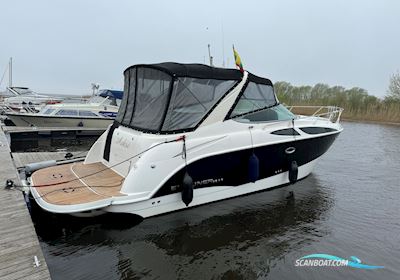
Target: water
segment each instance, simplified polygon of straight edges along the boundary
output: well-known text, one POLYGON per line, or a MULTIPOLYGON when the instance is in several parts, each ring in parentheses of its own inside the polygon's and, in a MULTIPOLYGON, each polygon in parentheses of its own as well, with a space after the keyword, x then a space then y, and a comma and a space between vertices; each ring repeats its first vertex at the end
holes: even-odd
POLYGON ((89 150, 90 148, 98 138, 100 136, 83 136, 85 137, 80 137, 68 139, 58 138, 60 139, 48 138, 41 138, 33 140, 21 139, 11 141, 11 151, 14 152, 56 152, 61 150, 69 152, 73 152, 85 150, 89 150))
POLYGON ((44 253, 53 279, 266 279, 400 279, 400 127, 368 124, 344 123, 345 129, 309 177, 293 186, 258 193, 194 208, 141 221, 130 216, 114 216, 88 220, 49 216, 42 213, 33 216, 44 253), (334 255, 348 259, 356 255, 364 264, 383 265, 385 269, 365 270, 346 267, 295 267, 295 261, 303 255, 322 253, 334 255), (294 198, 290 198, 289 191, 294 191, 294 198))

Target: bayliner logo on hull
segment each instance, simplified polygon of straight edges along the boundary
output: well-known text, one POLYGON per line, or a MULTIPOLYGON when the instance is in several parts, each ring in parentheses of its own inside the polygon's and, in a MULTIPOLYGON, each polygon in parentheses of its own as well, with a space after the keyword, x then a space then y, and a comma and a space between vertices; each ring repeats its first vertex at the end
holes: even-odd
POLYGON ((200 186, 204 185, 213 184, 219 183, 223 181, 223 178, 219 178, 215 179, 212 178, 203 180, 199 181, 195 181, 194 183, 194 186, 200 186))

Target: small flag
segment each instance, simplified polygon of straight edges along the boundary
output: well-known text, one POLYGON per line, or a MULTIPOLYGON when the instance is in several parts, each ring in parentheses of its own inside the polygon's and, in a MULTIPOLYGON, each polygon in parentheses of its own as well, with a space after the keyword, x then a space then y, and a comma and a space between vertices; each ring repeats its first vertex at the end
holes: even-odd
POLYGON ((243 66, 239 55, 235 49, 233 44, 233 50, 235 63, 237 67, 238 67, 241 72, 244 72, 243 66))

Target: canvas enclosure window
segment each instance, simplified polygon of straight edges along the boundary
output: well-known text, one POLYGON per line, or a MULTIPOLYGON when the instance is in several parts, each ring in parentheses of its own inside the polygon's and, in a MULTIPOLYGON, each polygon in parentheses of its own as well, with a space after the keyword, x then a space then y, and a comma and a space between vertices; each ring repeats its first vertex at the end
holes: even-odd
POLYGON ((135 68, 126 71, 124 79, 124 92, 120 107, 119 108, 118 114, 116 118, 116 121, 122 124, 129 125, 132 116, 134 103, 135 101, 135 90, 136 74, 136 70, 135 68))
POLYGON ((233 87, 236 81, 228 80, 202 79, 186 77, 180 77, 175 81, 169 106, 163 126, 162 131, 171 131, 192 128, 196 126, 225 93, 233 87))
POLYGON ((171 76, 159 70, 148 68, 137 68, 137 78, 135 106, 132 119, 129 126, 150 130, 160 130, 164 116, 165 110, 167 110, 168 101, 170 88, 172 80, 171 76))
POLYGON ((164 114, 167 109, 169 93, 172 82, 172 77, 162 71, 155 69, 142 67, 128 69, 125 73, 124 93, 117 117, 116 116, 116 121, 125 126, 137 128, 146 130, 157 131, 161 129, 164 114))
POLYGON ((241 77, 240 73, 228 71, 224 69, 221 73, 216 70, 201 66, 196 65, 186 72, 179 65, 173 64, 167 64, 166 68, 162 67, 141 65, 129 68, 124 72, 125 76, 124 92, 123 97, 116 120, 120 125, 154 133, 164 133, 193 129, 201 122, 223 96, 233 88, 241 77), (207 78, 208 74, 217 78, 207 78))
POLYGON ((235 107, 230 116, 230 117, 234 117, 242 115, 273 106, 277 104, 277 101, 272 86, 263 84, 259 84, 254 82, 249 82, 235 107))

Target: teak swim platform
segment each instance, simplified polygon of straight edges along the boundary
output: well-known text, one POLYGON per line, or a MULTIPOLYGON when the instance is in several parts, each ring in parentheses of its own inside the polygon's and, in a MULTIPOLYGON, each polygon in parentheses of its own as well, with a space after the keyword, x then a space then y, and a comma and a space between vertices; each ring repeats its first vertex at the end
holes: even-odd
POLYGON ((67 205, 87 203, 105 199, 116 196, 123 196, 120 192, 124 178, 105 166, 101 163, 86 164, 79 162, 50 167, 39 170, 32 175, 32 182, 41 197, 48 203, 59 205, 67 205))

